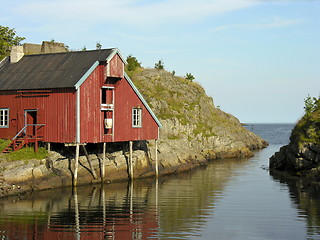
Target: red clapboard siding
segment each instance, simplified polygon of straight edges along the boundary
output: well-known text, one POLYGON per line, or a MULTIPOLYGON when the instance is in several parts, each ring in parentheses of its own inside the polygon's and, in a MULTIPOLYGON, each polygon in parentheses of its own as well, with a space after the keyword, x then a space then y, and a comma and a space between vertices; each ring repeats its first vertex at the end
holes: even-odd
POLYGON ((25 110, 37 110, 37 124, 46 124, 43 126, 38 134, 43 136, 46 142, 75 142, 75 108, 74 104, 75 100, 75 90, 61 89, 63 90, 56 90, 32 92, 32 90, 20 92, 18 91, 13 91, 1 92, 0 97, 1 107, 9 108, 10 110, 9 116, 10 120, 9 128, 0 128, 0 134, 1 138, 11 139, 25 126, 25 110))
POLYGON ((81 142, 89 142, 94 143, 101 142, 102 134, 101 132, 103 124, 103 120, 101 118, 101 87, 102 87, 100 79, 103 78, 103 70, 105 66, 99 65, 80 87, 80 136, 81 142))
POLYGON ((123 78, 124 76, 124 64, 121 59, 119 55, 117 54, 110 60, 109 67, 109 76, 112 77, 123 78))
POLYGON ((139 98, 126 80, 122 79, 116 83, 115 94, 115 136, 114 140, 117 141, 139 140, 158 139, 158 126, 139 98), (135 107, 142 108, 142 128, 132 128, 132 108, 135 107))

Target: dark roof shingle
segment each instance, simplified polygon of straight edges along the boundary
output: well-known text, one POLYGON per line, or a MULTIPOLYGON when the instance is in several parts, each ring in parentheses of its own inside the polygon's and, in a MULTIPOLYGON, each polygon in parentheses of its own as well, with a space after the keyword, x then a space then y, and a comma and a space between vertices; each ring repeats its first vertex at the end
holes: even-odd
POLYGON ((103 50, 84 51, 74 52, 70 52, 50 54, 28 55, 24 56, 19 62, 11 64, 9 61, 0 69, 0 90, 20 90, 41 89, 64 88, 69 88, 74 86, 96 61, 105 61, 115 49, 105 49, 103 50))

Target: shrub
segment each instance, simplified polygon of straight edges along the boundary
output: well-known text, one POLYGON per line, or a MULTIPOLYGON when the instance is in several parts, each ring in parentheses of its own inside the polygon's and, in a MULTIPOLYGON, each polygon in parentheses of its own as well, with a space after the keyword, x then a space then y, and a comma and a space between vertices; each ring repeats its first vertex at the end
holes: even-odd
POLYGON ((308 95, 304 100, 305 105, 304 107, 306 115, 310 115, 310 114, 318 109, 320 109, 320 98, 311 97, 308 95))
POLYGON ((127 64, 128 63, 126 67, 127 72, 128 71, 132 71, 136 70, 136 69, 141 67, 141 63, 139 62, 138 62, 137 58, 131 55, 129 55, 126 60, 127 60, 127 64))
POLYGON ((186 78, 188 80, 192 81, 196 78, 190 73, 186 73, 185 79, 186 78))
POLYGON ((153 68, 158 69, 160 69, 158 70, 164 69, 164 64, 162 60, 162 59, 157 62, 159 63, 155 63, 155 67, 153 68))

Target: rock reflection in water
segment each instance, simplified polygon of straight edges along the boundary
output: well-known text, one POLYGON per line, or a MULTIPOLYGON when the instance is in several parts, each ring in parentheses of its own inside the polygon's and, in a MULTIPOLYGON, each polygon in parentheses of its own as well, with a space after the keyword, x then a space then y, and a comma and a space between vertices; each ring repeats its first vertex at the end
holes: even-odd
POLYGON ((290 197, 292 201, 295 205, 295 207, 301 211, 300 215, 306 216, 307 220, 307 233, 310 240, 312 236, 320 236, 320 183, 311 183, 303 179, 291 177, 281 172, 276 171, 272 171, 270 174, 274 180, 278 181, 283 184, 289 187, 288 188, 290 193, 290 197))

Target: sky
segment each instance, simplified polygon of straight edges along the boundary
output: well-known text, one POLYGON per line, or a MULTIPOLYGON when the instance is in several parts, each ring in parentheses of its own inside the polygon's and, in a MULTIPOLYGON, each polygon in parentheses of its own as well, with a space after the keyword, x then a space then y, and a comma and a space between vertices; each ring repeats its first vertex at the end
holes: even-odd
POLYGON ((303 115, 304 100, 308 95, 319 98, 320 92, 320 0, 90 0, 0 0, 1 11, 0 25, 16 29, 16 35, 27 38, 23 43, 39 43, 53 40, 64 43, 72 50, 95 49, 98 41, 105 48, 119 48, 123 56, 134 55, 145 68, 153 68, 155 63, 162 59, 166 70, 181 76, 191 73, 196 80, 214 100, 214 104, 222 110, 235 116, 243 123, 296 123, 303 115))

